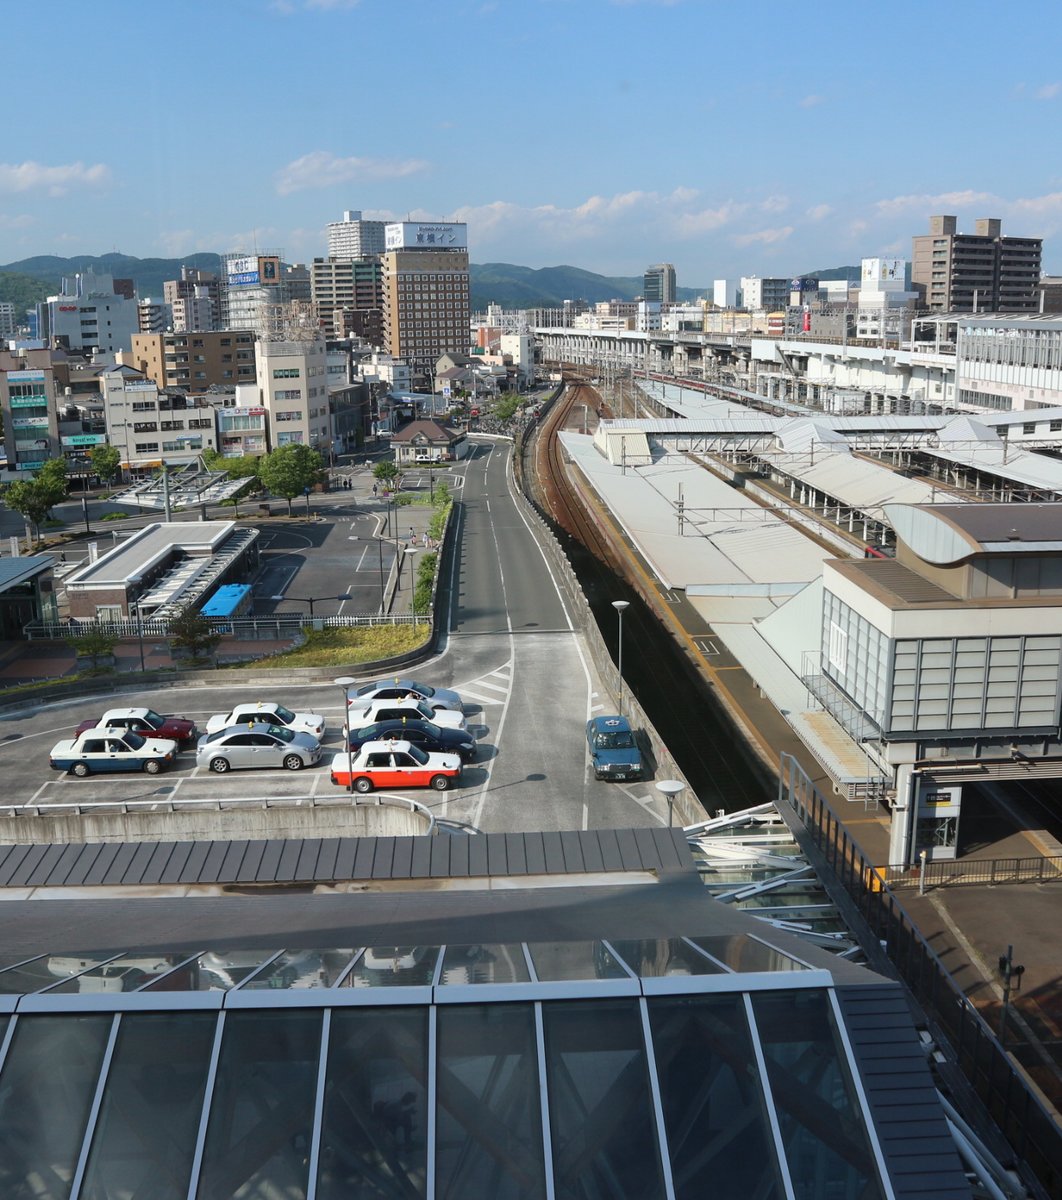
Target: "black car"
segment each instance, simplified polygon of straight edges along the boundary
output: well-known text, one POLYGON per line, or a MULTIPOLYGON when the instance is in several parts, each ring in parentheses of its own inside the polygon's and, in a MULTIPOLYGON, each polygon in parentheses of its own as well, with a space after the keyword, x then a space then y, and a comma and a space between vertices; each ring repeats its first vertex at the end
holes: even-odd
POLYGON ((387 740, 392 738, 406 740, 428 752, 457 754, 464 763, 475 760, 477 749, 473 736, 465 730, 444 728, 426 720, 391 719, 376 722, 352 731, 350 735, 351 750, 357 750, 364 742, 387 740))

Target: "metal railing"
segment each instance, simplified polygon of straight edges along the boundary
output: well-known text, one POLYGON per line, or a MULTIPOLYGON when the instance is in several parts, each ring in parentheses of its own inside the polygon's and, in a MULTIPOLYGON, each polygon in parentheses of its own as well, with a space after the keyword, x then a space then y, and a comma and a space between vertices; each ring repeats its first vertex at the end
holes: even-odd
POLYGON ((1024 1162, 1051 1197, 1062 1197, 1062 1129, 998 1040, 995 1033, 935 953, 899 901, 886 878, 868 858, 796 760, 784 753, 780 763, 778 803, 793 809, 824 856, 828 866, 855 902, 872 935, 879 941, 902 979, 950 1046, 953 1057, 1011 1147, 1018 1162, 1024 1162))
MULTIPOLYGON (((311 617, 304 613, 282 613, 233 619, 216 617, 212 622, 220 632, 242 639, 274 638, 281 629, 286 635, 304 627, 347 628, 364 626, 430 624, 432 619, 431 613, 367 614, 311 617)), ((117 620, 96 622, 86 621, 56 622, 32 621, 23 628, 28 640, 52 640, 79 639, 102 632, 117 638, 128 638, 142 635, 149 638, 169 637, 170 621, 148 617, 139 623, 136 619, 124 618, 117 620)))
POLYGON ((912 888, 924 889, 956 885, 987 885, 1062 881, 1062 855, 1019 858, 939 860, 911 866, 890 866, 884 871, 888 886, 893 889, 912 888))

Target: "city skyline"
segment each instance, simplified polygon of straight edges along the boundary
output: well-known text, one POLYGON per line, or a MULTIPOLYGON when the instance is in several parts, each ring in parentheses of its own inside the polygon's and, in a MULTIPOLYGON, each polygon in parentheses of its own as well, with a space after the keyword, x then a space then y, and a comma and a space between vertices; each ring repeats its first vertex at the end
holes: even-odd
POLYGON ((537 268, 565 263, 608 275, 639 275, 650 262, 674 262, 680 286, 707 286, 717 276, 777 275, 854 263, 869 255, 911 256, 911 236, 927 232, 930 214, 954 213, 968 233, 977 217, 1000 217, 1005 235, 1044 237, 1044 271, 1061 271, 1062 180, 1053 156, 1029 151, 1055 142, 1062 105, 1062 73, 1055 54, 1062 14, 1038 0, 1021 8, 1021 55, 999 53, 997 9, 985 3, 924 8, 905 0, 850 23, 838 4, 796 9, 768 3, 760 21, 702 0, 412 0, 398 16, 380 0, 236 0, 221 6, 190 0, 178 13, 103 0, 89 10, 32 8, 18 13, 18 41, 47 48, 53 73, 44 80, 37 54, 9 55, 9 93, 24 102, 25 120, 12 120, 0 164, 0 261, 118 251, 142 258, 278 246, 290 262, 326 254, 326 224, 357 208, 369 219, 465 220, 472 262, 506 261, 537 268), (186 27, 195 30, 195 57, 173 54, 170 42, 189 46, 186 27))

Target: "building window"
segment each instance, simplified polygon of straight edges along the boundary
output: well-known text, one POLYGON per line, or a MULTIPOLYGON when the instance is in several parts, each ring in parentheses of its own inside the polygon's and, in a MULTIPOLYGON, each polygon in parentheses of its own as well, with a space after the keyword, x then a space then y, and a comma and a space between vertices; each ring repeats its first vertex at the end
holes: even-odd
POLYGON ((828 654, 830 664, 839 672, 843 674, 847 671, 847 658, 848 634, 835 623, 831 621, 828 654))
POLYGON ((274 368, 271 375, 275 379, 295 379, 300 378, 300 368, 274 368))

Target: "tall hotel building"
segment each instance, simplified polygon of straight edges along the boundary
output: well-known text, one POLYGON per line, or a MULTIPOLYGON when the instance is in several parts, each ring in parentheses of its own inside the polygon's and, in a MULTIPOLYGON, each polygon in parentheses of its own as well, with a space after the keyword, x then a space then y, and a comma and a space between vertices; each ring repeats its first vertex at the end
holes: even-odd
POLYGON ((390 223, 386 230, 386 248, 382 257, 384 305, 384 343, 391 356, 407 360, 415 371, 430 372, 442 353, 467 353, 470 342, 470 283, 466 223, 390 223))
POLYGON ((925 305, 932 311, 965 313, 1034 312, 1038 306, 1041 268, 1042 239, 1002 236, 1000 219, 978 219, 973 234, 958 234, 956 216, 931 216, 929 234, 913 237, 912 282, 925 287, 925 305))

